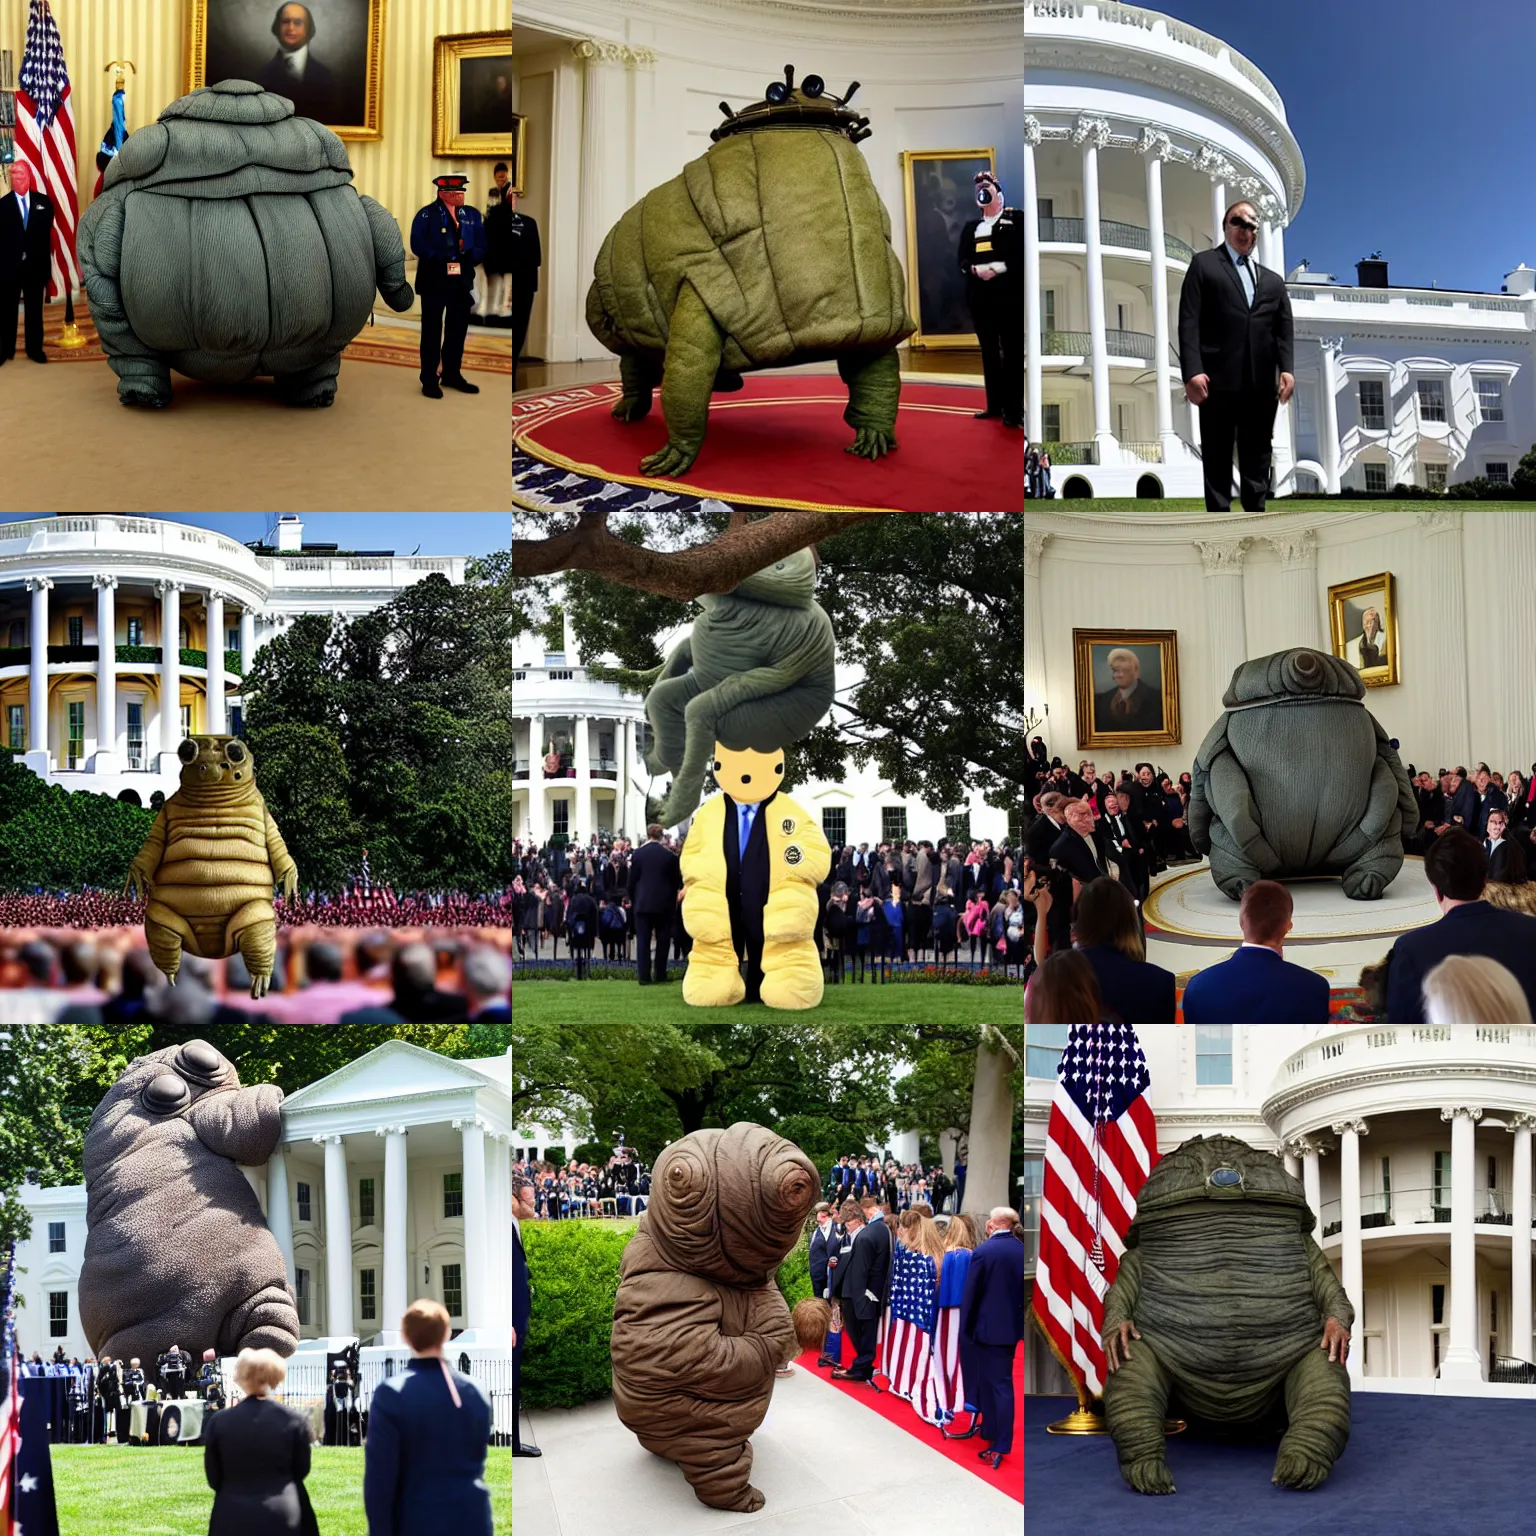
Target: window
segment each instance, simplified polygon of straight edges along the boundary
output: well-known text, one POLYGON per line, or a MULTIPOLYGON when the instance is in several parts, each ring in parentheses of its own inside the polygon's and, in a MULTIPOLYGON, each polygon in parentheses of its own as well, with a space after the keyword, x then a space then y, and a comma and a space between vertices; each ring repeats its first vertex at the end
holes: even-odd
POLYGON ((178 627, 178 641, 180 648, 184 649, 189 648, 189 632, 186 620, 180 620, 178 627))
POLYGON ((1450 1213, 1452 1182, 1452 1154, 1447 1151, 1443 1152, 1437 1151, 1434 1155, 1433 1182, 1432 1192, 1433 1218, 1437 1222, 1450 1220, 1450 1213))
POLYGON ((1043 290, 1042 328, 1046 333, 1057 329, 1056 312, 1057 308, 1056 301, 1057 295, 1055 290, 1043 290))
POLYGON ((373 1225, 375 1218, 375 1180, 371 1177, 359 1179, 359 1226, 373 1225))
POLYGON ((144 642, 143 624, 140 618, 128 618, 127 623, 127 644, 131 646, 142 646, 144 642))
POLYGON ((835 847, 846 843, 846 807, 823 807, 821 819, 822 831, 829 844, 835 847))
POLYGON ((1368 463, 1364 465, 1365 481, 1365 489, 1369 492, 1384 492, 1388 489, 1387 478, 1387 468, 1384 464, 1376 463, 1368 463))
POLYGON ((68 1334, 68 1291, 49 1292, 49 1336, 53 1338, 62 1338, 68 1334))
POLYGON ((25 749, 24 705, 13 704, 8 707, 8 746, 17 752, 25 749))
POLYGON ((1496 1170, 1497 1166, 1496 1157, 1490 1156, 1487 1159, 1487 1189, 1492 1190, 1497 1188, 1496 1170))
POLYGON ((298 1214, 298 1219, 302 1222, 310 1222, 312 1218, 311 1213, 311 1186, 305 1182, 298 1182, 296 1186, 296 1195, 298 1214))
POLYGON ((67 757, 69 769, 73 770, 84 756, 83 749, 84 714, 85 706, 83 701, 72 701, 67 704, 67 757))
POLYGON ((570 828, 570 801, 562 798, 552 801, 552 808, 553 832, 568 837, 570 828))
POLYGON ((895 842, 904 841, 907 836, 907 812, 905 806, 881 807, 882 841, 895 842))
POLYGON ((1425 484, 1428 489, 1439 491, 1445 491, 1447 484, 1447 465, 1443 463, 1432 463, 1424 464, 1425 484))
POLYGON ((9 637, 8 644, 12 647, 21 647, 26 645, 26 626, 24 621, 12 620, 9 626, 9 637))
POLYGON ((1122 331, 1129 330, 1126 305, 1117 303, 1117 328, 1122 331))
POLYGON ((1054 1024, 1028 1024, 1026 1028, 1026 1077, 1056 1079, 1060 1059, 1068 1041, 1070 1026, 1054 1024))
POLYGON ((443 1292, 443 1305, 452 1317, 463 1317, 462 1267, 458 1264, 444 1264, 441 1269, 443 1292))
POLYGON ((443 1174, 444 1210, 444 1217, 463 1217, 462 1173, 451 1172, 443 1174))
POLYGON ((66 1231, 64 1222, 49 1222, 48 1227, 49 1253, 62 1253, 66 1251, 66 1231))
POLYGON ((237 737, 243 737, 243 708, 239 706, 230 706, 229 712, 230 732, 237 737))
POLYGON ((1359 407, 1362 427, 1367 430, 1385 430, 1386 425, 1383 381, 1378 379, 1361 379, 1358 386, 1359 407))
POLYGON ((183 739, 192 736, 192 704, 183 704, 180 709, 181 723, 181 734, 183 739))
POLYGON ((69 616, 66 621, 67 631, 67 644, 71 646, 79 646, 83 644, 83 618, 79 616, 69 616))
POLYGON ((1196 1043, 1197 1085, 1232 1084, 1232 1025, 1196 1025, 1196 1043))
POLYGON ((1503 380, 1478 378, 1475 382, 1478 407, 1478 417, 1481 422, 1501 422, 1505 420, 1503 396, 1503 380))
POLYGON ((1503 461, 1486 463, 1484 474, 1491 483, 1504 484, 1509 484, 1509 474, 1508 463, 1503 461))
POLYGON ((126 705, 128 765, 130 769, 142 770, 144 766, 144 739, 143 706, 141 702, 130 702, 126 705))
POLYGON ((573 679, 574 674, 572 669, 567 668, 551 669, 548 674, 549 681, 569 681, 573 679))
POLYGON ((366 1321, 375 1321, 377 1316, 376 1299, 376 1271, 370 1268, 359 1271, 360 1287, 360 1319, 366 1321))
POLYGON ((1131 410, 1130 406, 1123 401, 1116 404, 1117 432, 1117 437, 1123 440, 1133 437, 1131 410))
POLYGON ((1392 1225, 1392 1191, 1390 1158, 1384 1156, 1381 1160, 1382 1202, 1382 1225, 1392 1225))
MULTIPOLYGON (((297 1268, 295 1274, 296 1307, 301 1326, 309 1326, 311 1322, 311 1305, 310 1272, 303 1268, 297 1268)), ((307 1186, 300 1185, 301 1190, 307 1186)))
POLYGON ((1025 1243, 1025 1260, 1026 1272, 1034 1265, 1038 1254, 1041 1198, 1043 1191, 1044 1156, 1025 1156, 1023 1167, 1023 1200, 1022 1213, 1025 1243))
POLYGON ((1446 416, 1443 379, 1422 379, 1417 382, 1417 397, 1421 421, 1446 422, 1446 416))
POLYGON ((238 626, 226 628, 226 649, 238 651, 240 647, 239 630, 238 626))
POLYGON ((1043 440, 1049 442, 1059 442, 1063 440, 1062 429, 1061 405, 1047 403, 1042 406, 1042 426, 1043 440))
POLYGON ((967 843, 971 842, 970 821, 970 814, 968 810, 958 814, 946 814, 944 818, 945 824, 945 835, 952 843, 957 841, 967 843))

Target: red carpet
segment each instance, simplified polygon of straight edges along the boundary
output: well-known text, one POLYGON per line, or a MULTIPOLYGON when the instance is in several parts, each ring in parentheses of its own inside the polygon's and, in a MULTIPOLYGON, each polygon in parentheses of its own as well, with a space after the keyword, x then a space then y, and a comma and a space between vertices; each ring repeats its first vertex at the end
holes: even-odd
MULTIPOLYGON (((1021 1449, 1023 1429, 1023 1349, 1019 1349, 1014 1359, 1015 1423, 1014 1448, 996 1470, 976 1456, 983 1443, 981 1435, 962 1440, 944 1439, 937 1428, 922 1421, 908 1402, 883 1390, 877 1393, 866 1384, 832 1379, 829 1368, 815 1366, 819 1351, 808 1351, 798 1356, 796 1363, 837 1390, 854 1398, 1021 1504, 1024 1497, 1021 1449)), ((842 1364, 851 1363, 852 1353, 846 1333, 843 1338, 842 1364)), ((969 1423, 969 1415, 964 1415, 960 1422, 969 1423)))
POLYGON ((749 375, 743 391, 713 397, 708 432, 698 459, 685 476, 672 480, 645 478, 639 461, 666 444, 666 427, 658 396, 651 414, 641 423, 623 424, 611 417, 611 406, 622 390, 617 382, 523 398, 514 402, 514 443, 532 461, 610 482, 739 503, 826 510, 1022 511, 1022 434, 995 421, 974 421, 971 414, 985 406, 981 385, 903 382, 897 425, 898 450, 874 462, 843 452, 854 436, 842 418, 848 395, 837 375, 749 375))

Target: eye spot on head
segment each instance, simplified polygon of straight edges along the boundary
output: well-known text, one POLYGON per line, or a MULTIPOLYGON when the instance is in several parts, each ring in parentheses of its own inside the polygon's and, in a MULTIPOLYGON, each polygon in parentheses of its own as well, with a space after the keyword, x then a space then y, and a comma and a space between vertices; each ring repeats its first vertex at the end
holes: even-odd
POLYGON ((751 774, 742 774, 740 778, 740 782, 745 785, 751 782, 751 774))
POLYGON ((715 759, 713 763, 713 770, 717 772, 721 770, 721 763, 719 759, 715 759))
POLYGON ((782 775, 784 771, 784 765, 780 763, 775 765, 775 774, 782 775))

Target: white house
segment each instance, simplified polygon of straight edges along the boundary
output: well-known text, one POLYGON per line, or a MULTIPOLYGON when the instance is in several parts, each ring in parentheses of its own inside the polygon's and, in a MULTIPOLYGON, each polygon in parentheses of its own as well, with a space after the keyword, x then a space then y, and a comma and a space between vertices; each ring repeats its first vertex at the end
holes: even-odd
POLYGON ((1059 496, 1178 497, 1202 495, 1197 411, 1185 401, 1177 353, 1178 294, 1194 252, 1216 244, 1225 207, 1242 197, 1255 203, 1261 223, 1256 259, 1289 283, 1294 319, 1296 394, 1277 414, 1274 441, 1275 492, 1388 489, 1399 482, 1432 488, 1479 476, 1505 481, 1536 438, 1533 337, 1536 332, 1536 273, 1522 263, 1508 273, 1498 293, 1388 285, 1386 261, 1361 261, 1352 285, 1286 262, 1285 233, 1304 201, 1305 166, 1281 96, 1259 67, 1219 38, 1153 9, 1103 0, 1025 0, 1024 207, 1037 215, 1025 223, 1026 427, 1031 439, 1053 442, 1053 484, 1059 496))
MULTIPOLYGON (((298 1300, 302 1339, 321 1349, 356 1340, 365 1346, 364 1359, 400 1352, 398 1320, 411 1300, 429 1296, 447 1307, 455 1331, 455 1353, 497 1357, 509 1352, 511 1308, 511 1056, 453 1060, 401 1041, 390 1041, 285 1099, 282 1142, 263 1168, 244 1170, 260 1199, 298 1300)), ((80 1324, 76 1294, 86 1238, 86 1190, 81 1186, 23 1189, 22 1199, 33 1214, 32 1237, 18 1245, 18 1340, 24 1353, 85 1355, 90 1349, 80 1324)))
MULTIPOLYGON (((1535 1389, 1490 1381, 1495 1360, 1533 1361, 1531 1129, 1536 1123, 1536 1028, 1516 1026, 1163 1026, 1141 1026, 1160 1155, 1198 1134, 1227 1134, 1277 1154, 1301 1181, 1319 1220, 1315 1234, 1357 1311, 1348 1367, 1357 1388, 1485 1395, 1531 1394, 1535 1389)), ((1025 1105, 1026 1277, 1032 1276, 1038 1240, 1045 1140, 1055 1073, 1067 1026, 1027 1025, 1025 1105)), ((1065 1380, 1031 1325, 1026 1356, 1026 1391, 1066 1391, 1065 1380)))

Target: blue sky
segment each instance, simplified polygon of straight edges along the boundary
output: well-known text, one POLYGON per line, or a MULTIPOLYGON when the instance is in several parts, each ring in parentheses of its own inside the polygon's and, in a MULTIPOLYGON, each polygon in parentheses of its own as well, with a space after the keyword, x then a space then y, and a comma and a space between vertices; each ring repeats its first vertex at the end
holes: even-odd
MULTIPOLYGON (((399 555, 411 555, 419 544, 422 555, 482 555, 510 547, 511 525, 510 513, 304 513, 302 518, 304 542, 333 542, 343 548, 392 550, 399 555)), ((212 529, 244 542, 264 537, 273 515, 257 513, 193 514, 154 514, 161 519, 212 529)), ((40 514, 10 513, 0 515, 2 522, 31 521, 40 514)))
POLYGON ((1505 273, 1522 261, 1536 267, 1536 207, 1530 195, 1528 168, 1536 126, 1532 63, 1536 55, 1536 2, 1521 0, 1286 0, 1279 5, 1211 0, 1153 0, 1152 7, 1218 36, 1249 58, 1276 84, 1305 161, 1307 180, 1301 211, 1284 236, 1288 268, 1307 257, 1313 267, 1354 283, 1354 262, 1380 249, 1393 283, 1497 292, 1505 273))

